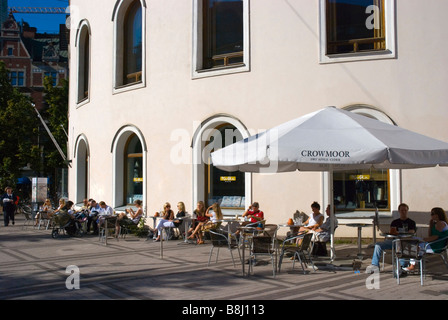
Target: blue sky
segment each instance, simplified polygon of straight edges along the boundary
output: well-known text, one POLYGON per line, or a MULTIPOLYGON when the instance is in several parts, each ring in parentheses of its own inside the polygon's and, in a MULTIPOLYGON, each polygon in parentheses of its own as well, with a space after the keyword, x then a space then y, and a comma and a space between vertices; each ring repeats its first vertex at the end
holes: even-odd
MULTIPOLYGON (((15 20, 19 22, 23 21, 28 22, 31 27, 36 27, 38 33, 59 33, 59 24, 65 24, 65 20, 66 18, 65 14, 22 14, 14 13, 15 20)), ((61 7, 67 8, 69 1, 67 0, 8 0, 8 7, 61 7)))

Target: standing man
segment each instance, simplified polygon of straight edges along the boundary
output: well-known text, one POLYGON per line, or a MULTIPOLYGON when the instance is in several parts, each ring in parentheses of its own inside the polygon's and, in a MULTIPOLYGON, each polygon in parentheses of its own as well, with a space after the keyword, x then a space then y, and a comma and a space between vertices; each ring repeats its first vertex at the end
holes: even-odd
POLYGON ((13 194, 12 189, 13 188, 8 186, 5 190, 5 194, 1 198, 3 206, 4 220, 4 226, 8 226, 10 221, 11 221, 14 226, 15 221, 14 220, 14 215, 16 208, 16 201, 18 200, 17 196, 13 194))

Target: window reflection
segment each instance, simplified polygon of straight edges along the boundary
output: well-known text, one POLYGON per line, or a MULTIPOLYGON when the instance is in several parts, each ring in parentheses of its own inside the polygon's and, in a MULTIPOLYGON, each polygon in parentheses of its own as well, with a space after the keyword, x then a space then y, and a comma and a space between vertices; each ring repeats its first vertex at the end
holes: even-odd
POLYGON ((124 84, 128 84, 141 81, 142 65, 142 9, 140 1, 136 0, 131 4, 126 13, 124 25, 124 62, 123 66, 124 72, 124 78, 123 80, 124 84))
POLYGON ((142 145, 139 139, 136 135, 132 135, 128 141, 126 149, 126 183, 125 187, 126 193, 126 198, 127 204, 133 204, 135 200, 143 200, 143 160, 142 145))

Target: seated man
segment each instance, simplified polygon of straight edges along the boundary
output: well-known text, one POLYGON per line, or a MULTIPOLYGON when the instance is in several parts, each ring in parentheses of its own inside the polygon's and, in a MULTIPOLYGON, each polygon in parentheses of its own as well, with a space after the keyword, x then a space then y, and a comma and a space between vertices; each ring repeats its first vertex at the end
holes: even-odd
POLYGON ((106 217, 111 216, 114 214, 114 210, 103 201, 100 201, 99 206, 100 206, 100 210, 98 214, 98 218, 97 221, 98 227, 100 227, 104 224, 106 217))
MULTIPOLYGON (((259 210, 259 203, 257 202, 253 202, 249 207, 243 214, 242 217, 246 218, 246 217, 250 219, 249 221, 244 221, 241 225, 241 226, 245 226, 254 223, 260 222, 264 220, 264 215, 263 211, 259 210)), ((236 235, 240 235, 240 230, 237 230, 236 235)))
POLYGON ((248 223, 255 223, 264 220, 264 215, 263 211, 259 210, 259 206, 258 202, 254 202, 243 214, 242 217, 246 217, 250 218, 250 222, 248 223))
POLYGON ((87 232, 90 232, 90 227, 93 222, 93 233, 96 234, 98 233, 97 218, 100 211, 100 207, 98 203, 93 199, 89 199, 89 205, 88 209, 89 213, 87 223, 87 232))
POLYGON ((338 222, 337 218, 333 215, 333 217, 329 215, 331 215, 330 205, 328 205, 326 209, 326 213, 328 217, 324 223, 318 228, 314 231, 314 240, 317 241, 325 242, 329 241, 331 233, 331 219, 334 218, 334 228, 338 227, 338 222))
MULTIPOLYGON (((403 203, 399 205, 398 209, 400 217, 397 219, 392 221, 391 226, 390 224, 391 233, 396 233, 400 229, 407 228, 409 233, 415 233, 416 229, 416 224, 413 220, 408 218, 408 214, 409 208, 407 204, 403 203)), ((385 241, 376 243, 375 246, 371 264, 370 269, 373 273, 375 268, 379 268, 379 262, 383 252, 383 250, 392 250, 393 239, 386 239, 385 241)))

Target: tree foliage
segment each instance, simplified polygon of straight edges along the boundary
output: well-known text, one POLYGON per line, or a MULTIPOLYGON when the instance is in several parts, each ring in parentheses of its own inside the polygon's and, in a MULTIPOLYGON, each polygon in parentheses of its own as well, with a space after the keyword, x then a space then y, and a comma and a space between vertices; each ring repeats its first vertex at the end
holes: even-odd
MULTIPOLYGON (((22 174, 22 169, 28 166, 36 175, 51 176, 55 173, 55 169, 67 166, 42 125, 32 105, 32 101, 11 85, 4 63, 0 60, 0 185, 2 189, 7 185, 15 186, 17 180, 22 174)), ((51 77, 45 77, 44 84, 45 101, 48 108, 40 113, 65 155, 67 141, 66 133, 68 122, 68 81, 61 79, 58 87, 53 86, 51 77)))
MULTIPOLYGON (((59 86, 53 86, 53 82, 51 77, 44 77, 44 85, 45 101, 48 106, 48 108, 42 116, 48 121, 48 127, 65 155, 67 154, 67 136, 66 134, 68 126, 68 81, 64 79, 60 79, 59 86)), ((46 165, 51 168, 67 167, 55 146, 53 144, 47 148, 46 161, 46 165)))
POLYGON ((31 104, 30 100, 10 84, 8 73, 3 62, 0 61, 0 185, 2 189, 7 185, 14 186, 18 178, 21 174, 21 169, 29 164, 32 167, 39 164, 39 149, 36 143, 36 134, 38 130, 38 120, 31 104))

